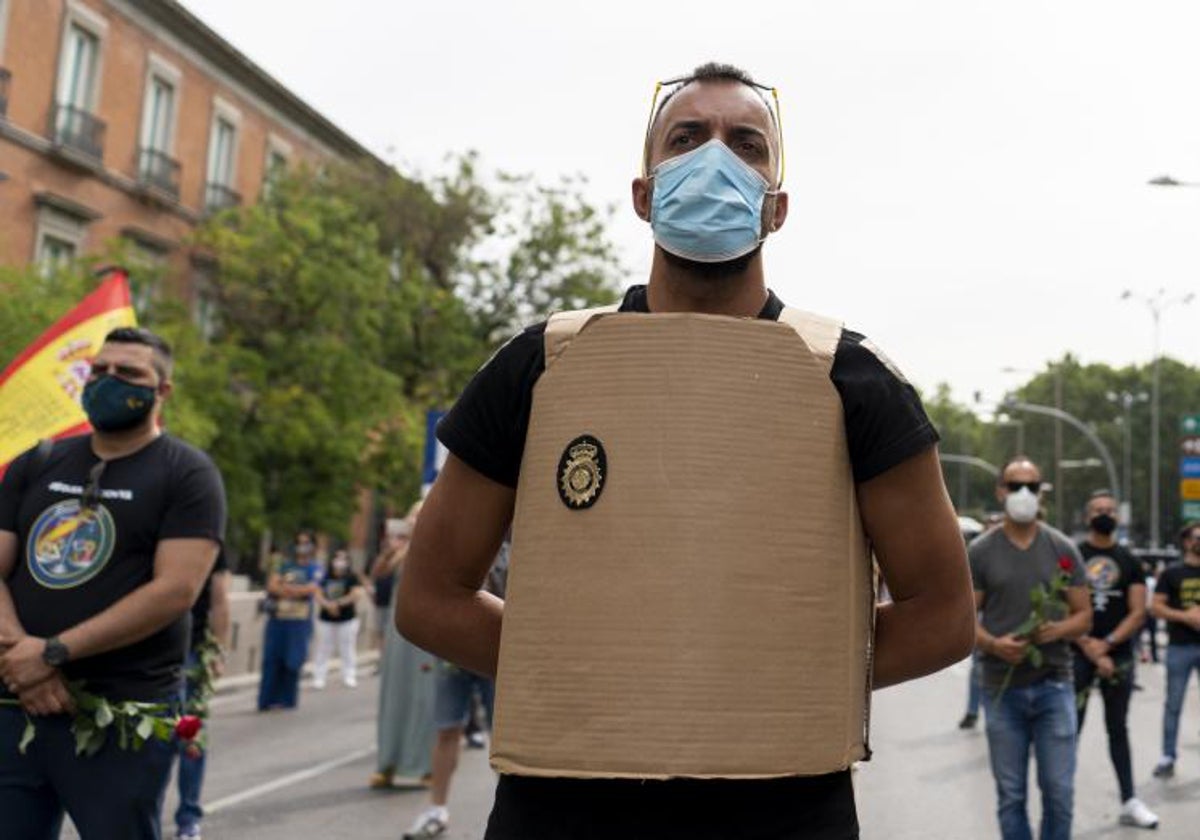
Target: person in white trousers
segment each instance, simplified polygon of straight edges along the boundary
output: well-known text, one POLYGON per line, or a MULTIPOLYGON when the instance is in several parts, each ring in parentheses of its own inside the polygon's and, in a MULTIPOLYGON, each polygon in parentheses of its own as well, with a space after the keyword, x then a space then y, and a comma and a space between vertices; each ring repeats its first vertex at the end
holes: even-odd
POLYGON ((363 589, 359 579, 352 570, 348 555, 343 549, 334 554, 318 595, 319 610, 317 624, 313 688, 321 689, 325 688, 330 658, 336 645, 340 659, 343 684, 350 688, 356 687, 356 643, 360 623, 356 608, 363 589))

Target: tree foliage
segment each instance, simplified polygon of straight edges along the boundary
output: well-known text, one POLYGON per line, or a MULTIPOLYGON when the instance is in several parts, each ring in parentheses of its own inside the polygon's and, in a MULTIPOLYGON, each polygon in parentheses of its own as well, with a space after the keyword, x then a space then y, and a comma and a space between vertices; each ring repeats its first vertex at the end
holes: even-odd
MULTIPOLYGON (((176 389, 165 415, 169 430, 209 451, 224 474, 229 497, 231 541, 242 554, 253 553, 264 530, 283 535, 305 526, 344 538, 363 489, 377 491, 399 509, 418 495, 427 410, 447 407, 483 361, 517 328, 556 309, 610 301, 617 293, 621 269, 605 230, 608 215, 588 204, 572 179, 546 188, 527 178, 500 177, 485 185, 473 156, 465 156, 443 176, 421 179, 369 166, 341 166, 322 173, 296 171, 275 180, 261 203, 216 214, 196 232, 194 245, 214 266, 207 289, 219 313, 215 324, 200 329, 188 304, 169 290, 187 288, 183 279, 145 265, 130 271, 142 305, 139 320, 168 337, 176 349, 176 389)), ((31 269, 0 269, 0 359, 10 359, 96 285, 87 264, 43 278, 31 269)), ((129 261, 130 253, 106 253, 103 259, 129 261)))
MULTIPOLYGON (((943 385, 925 404, 942 435, 942 452, 979 457, 999 467, 1014 454, 1027 454, 1040 465, 1044 479, 1057 484, 1045 499, 1050 521, 1070 530, 1084 528, 1083 509, 1090 492, 1104 487, 1123 495, 1125 451, 1128 440, 1133 536, 1143 542, 1149 535, 1151 467, 1151 420, 1152 364, 1115 368, 1105 364, 1084 364, 1069 353, 1033 376, 1010 395, 1020 402, 1060 408, 1088 425, 1109 451, 1118 475, 1118 487, 1110 487, 1108 471, 1094 462, 1103 460, 1097 448, 1075 427, 1062 423, 1062 469, 1055 471, 1055 418, 1011 409, 985 418, 970 406, 956 405, 943 385), (1121 394, 1136 395, 1129 412, 1129 433, 1127 439, 1121 394)), ((1167 357, 1161 361, 1160 462, 1160 533, 1168 540, 1182 526, 1180 498, 1180 422, 1183 415, 1200 413, 1200 369, 1167 357)), ((961 510, 975 514, 996 509, 993 478, 978 468, 946 463, 943 468, 951 496, 961 510)))

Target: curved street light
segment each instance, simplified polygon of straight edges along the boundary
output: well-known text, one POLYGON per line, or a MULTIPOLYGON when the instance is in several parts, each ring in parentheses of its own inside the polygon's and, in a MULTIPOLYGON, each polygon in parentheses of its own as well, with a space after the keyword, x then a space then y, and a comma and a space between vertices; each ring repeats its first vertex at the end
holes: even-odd
POLYGON ((1101 456, 1109 478, 1109 487, 1115 492, 1119 486, 1117 473, 1113 459, 1107 447, 1094 431, 1077 418, 1067 412, 1048 406, 1016 401, 1006 401, 1001 404, 1005 409, 1024 411, 1030 413, 1045 415, 1065 422, 1079 430, 1096 448, 1101 456))

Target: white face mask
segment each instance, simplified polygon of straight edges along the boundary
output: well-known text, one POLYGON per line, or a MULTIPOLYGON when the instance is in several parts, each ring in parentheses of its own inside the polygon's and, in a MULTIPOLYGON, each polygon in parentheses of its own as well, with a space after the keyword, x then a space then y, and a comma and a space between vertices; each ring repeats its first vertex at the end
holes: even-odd
POLYGON ((1038 496, 1023 486, 1018 492, 1009 492, 1005 500, 1005 509, 1008 516, 1015 522, 1023 524, 1031 522, 1036 519, 1039 509, 1039 501, 1038 496))

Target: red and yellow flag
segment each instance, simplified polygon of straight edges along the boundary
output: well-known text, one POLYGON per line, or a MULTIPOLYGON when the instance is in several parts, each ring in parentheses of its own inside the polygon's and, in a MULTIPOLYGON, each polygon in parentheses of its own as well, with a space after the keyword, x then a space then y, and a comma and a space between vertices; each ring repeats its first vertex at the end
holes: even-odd
POLYGON ((90 363, 107 333, 118 327, 137 325, 125 272, 116 271, 94 291, 18 355, 0 374, 0 475, 11 460, 43 438, 59 438, 87 432, 90 428, 80 404, 81 392, 90 372, 90 363))

